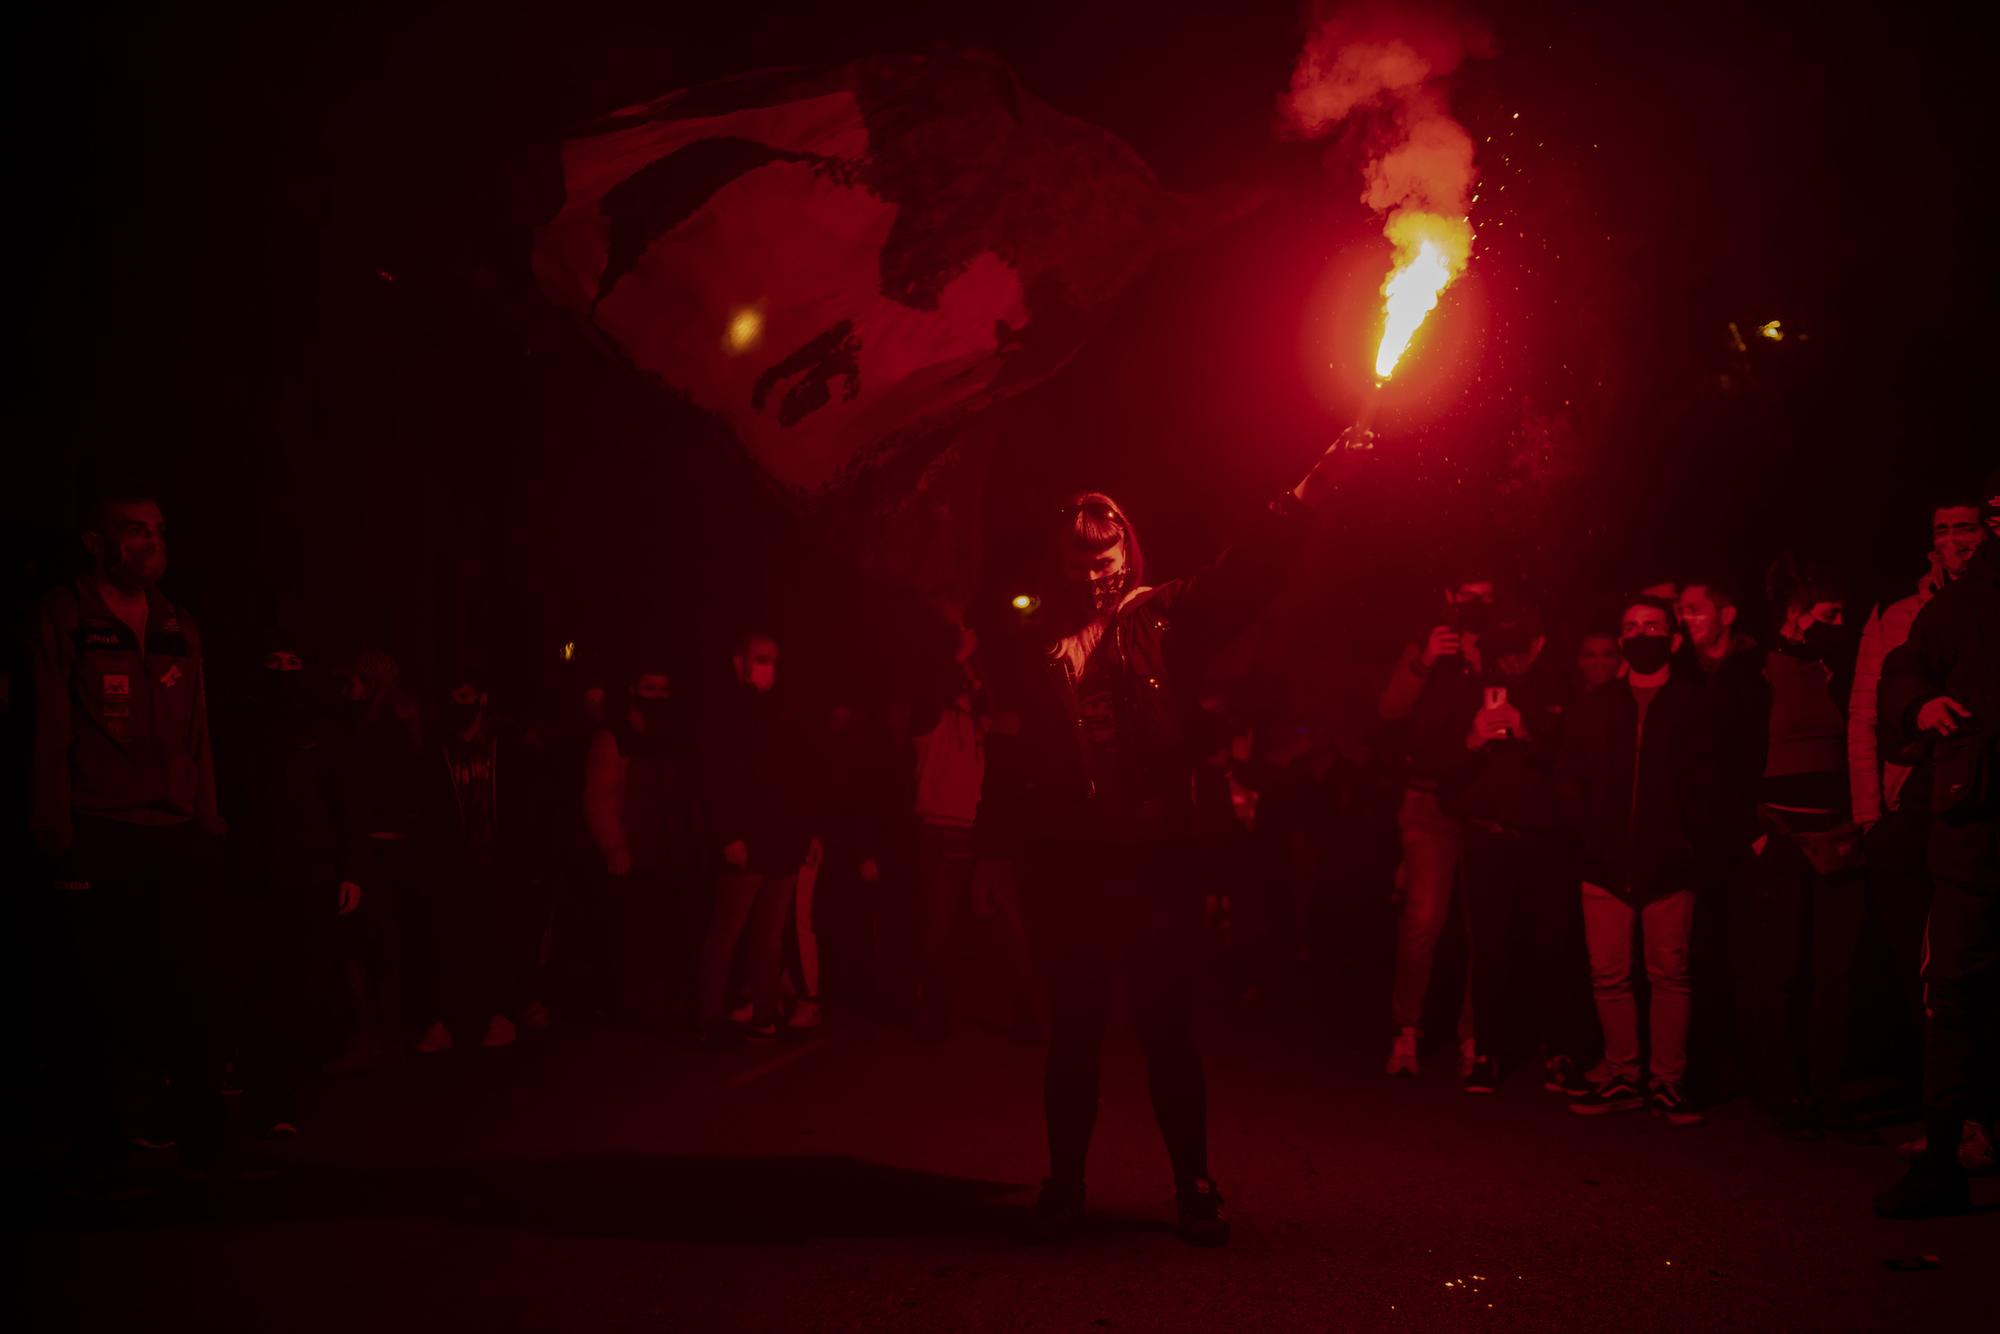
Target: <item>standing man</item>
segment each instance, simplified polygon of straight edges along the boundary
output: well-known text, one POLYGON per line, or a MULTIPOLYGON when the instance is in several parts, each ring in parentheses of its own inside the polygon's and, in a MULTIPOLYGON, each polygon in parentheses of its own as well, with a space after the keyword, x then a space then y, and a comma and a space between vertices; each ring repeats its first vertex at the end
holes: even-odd
POLYGON ((1487 636, 1487 668, 1480 676, 1460 678, 1452 688, 1451 726, 1434 732, 1428 767, 1444 776, 1439 795, 1442 807, 1464 825, 1464 892, 1469 931, 1470 983, 1478 1047, 1461 1084, 1468 1094, 1493 1094, 1507 1069, 1530 1054, 1542 1060, 1546 1086, 1574 1097, 1589 1092, 1580 1063, 1593 1043, 1574 864, 1560 830, 1553 773, 1565 715, 1561 680, 1537 667, 1547 643, 1538 614, 1527 606, 1496 609, 1487 636))
POLYGON ((1206 1083, 1190 1029, 1202 949, 1203 885, 1188 872, 1198 738, 1190 727, 1207 662, 1253 620, 1291 564, 1311 513, 1327 501, 1350 450, 1336 445, 1298 486, 1275 501, 1246 538, 1195 577, 1147 588, 1138 533, 1123 509, 1101 492, 1075 495, 1053 515, 1044 550, 1055 584, 993 661, 994 721, 974 835, 982 856, 1011 855, 1017 864, 1025 915, 1050 982, 1052 1016, 1043 1090, 1051 1169, 1035 1209, 1038 1231, 1051 1238, 1075 1231, 1084 1222, 1084 1165, 1098 1110, 1100 1052, 1116 980, 1122 971, 1148 1068, 1153 1106, 1174 1173, 1180 1236, 1194 1245, 1224 1245, 1231 1233, 1207 1162, 1206 1083))
POLYGON ((51 868, 68 929, 67 1016, 72 1025, 73 1170, 86 1185, 118 1167, 126 1145, 117 1109, 126 1072, 166 1073, 171 1082, 173 1120, 184 1166, 214 1164, 226 1148, 220 1054, 215 1040, 220 836, 200 640, 192 619, 157 587, 166 570, 165 522, 156 499, 143 489, 109 492, 94 506, 82 535, 93 568, 42 602, 34 659, 36 714, 30 820, 39 849, 51 868))
POLYGON ((1897 601, 1875 607, 1862 630, 1848 710, 1847 752, 1852 816, 1865 838, 1868 909, 1899 986, 1896 1036, 1899 1051, 1921 1052, 1921 938, 1929 896, 1929 876, 1924 863, 1931 799, 1927 782, 1910 783, 1914 768, 1882 752, 1878 745, 1878 694, 1886 657, 1905 642, 1916 616, 1939 590, 1964 575, 1986 534, 1976 499, 1964 498, 1940 503, 1931 509, 1929 565, 1913 593, 1897 601))
POLYGON ((584 807, 607 881, 599 936, 592 941, 602 967, 614 972, 624 1016, 649 1027, 687 1021, 689 987, 706 901, 703 852, 708 838, 700 823, 700 805, 685 719, 672 696, 671 679, 662 664, 648 662, 633 677, 624 728, 602 727, 591 739, 585 768, 584 807))
POLYGON ((768 633, 745 633, 732 660, 735 677, 711 713, 706 748, 712 812, 711 840, 718 848, 722 870, 699 964, 698 1026, 704 1042, 728 1037, 726 1004, 730 969, 737 944, 748 926, 747 969, 753 1012, 745 1037, 754 1042, 776 1041, 781 1027, 780 988, 785 923, 793 907, 798 873, 809 857, 817 865, 824 848, 812 833, 806 807, 807 759, 801 733, 776 696, 778 645, 768 633))
MULTIPOLYGON (((1384 721, 1407 723, 1409 739, 1405 749, 1405 789, 1398 817, 1403 856, 1397 873, 1398 903, 1397 947, 1391 1003, 1394 1034, 1386 1068, 1388 1075, 1417 1075, 1422 1016, 1437 946, 1451 909, 1461 863, 1464 835, 1462 823, 1440 807, 1438 755, 1449 753, 1449 746, 1426 745, 1426 736, 1448 735, 1464 725, 1454 717, 1453 702, 1466 682, 1476 679, 1483 669, 1481 638, 1496 595, 1496 583, 1491 574, 1469 571, 1445 589, 1443 612, 1422 643, 1408 644, 1377 704, 1384 721)), ((1469 976, 1458 1018, 1459 1077, 1469 1076, 1476 1052, 1472 992, 1469 976)))
POLYGON ((1593 991, 1604 1042, 1604 1077, 1569 1109, 1583 1116, 1650 1109, 1674 1125, 1695 1125, 1702 1120, 1681 1091, 1686 1074, 1690 1005, 1689 941, 1701 868, 1712 774, 1698 687, 1671 665, 1682 644, 1671 603, 1646 593, 1630 598, 1621 615, 1620 651, 1629 671, 1623 680, 1586 694, 1570 721, 1556 768, 1557 795, 1568 825, 1579 841, 1583 874, 1581 893, 1593 991), (1650 987, 1650 1086, 1640 1084, 1639 1010, 1632 983, 1634 919, 1643 933, 1643 959, 1650 987))
POLYGON ((1902 1181, 1876 1199, 1875 1211, 1886 1218, 1913 1218, 1964 1211, 1969 1193, 1959 1148, 1965 1125, 2000 1083, 2000 791, 2000 726, 2000 477, 1998 469, 1985 481, 1982 514, 1988 537, 1962 574, 1918 613, 1905 644, 1888 656, 1878 699, 1883 744, 1926 759, 1933 795, 1927 858, 1933 893, 1925 940, 1925 1148, 1902 1181))

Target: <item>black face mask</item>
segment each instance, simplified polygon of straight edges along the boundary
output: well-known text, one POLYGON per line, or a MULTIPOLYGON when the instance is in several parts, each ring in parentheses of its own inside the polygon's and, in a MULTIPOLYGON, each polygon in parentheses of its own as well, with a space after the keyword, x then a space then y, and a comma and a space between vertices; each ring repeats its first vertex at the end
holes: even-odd
POLYGON ((1488 629, 1492 609, 1488 603, 1474 601, 1451 604, 1447 621, 1462 634, 1481 635, 1488 629))
POLYGON ((1833 661, 1839 658, 1850 642, 1850 638, 1847 627, 1815 620, 1805 631, 1800 644, 1804 656, 1823 662, 1833 661))
POLYGON ((1667 665, 1672 653, 1671 640, 1666 636, 1640 635, 1620 639, 1620 654, 1634 672, 1641 675, 1649 675, 1657 672, 1667 665))
POLYGON ((443 707, 442 718, 448 733, 455 735, 462 735, 480 715, 482 706, 478 703, 460 703, 456 701, 450 701, 443 707))

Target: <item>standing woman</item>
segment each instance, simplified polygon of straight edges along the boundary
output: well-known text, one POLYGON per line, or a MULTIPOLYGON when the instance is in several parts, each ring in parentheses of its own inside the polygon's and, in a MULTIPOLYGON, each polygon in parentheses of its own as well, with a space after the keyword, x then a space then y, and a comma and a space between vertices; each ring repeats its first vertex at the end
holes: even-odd
POLYGON ((1779 557, 1767 574, 1767 594, 1781 619, 1775 647, 1764 657, 1766 756, 1758 792, 1749 913, 1750 948, 1740 958, 1754 973, 1746 982, 1759 1057, 1753 1081, 1784 1135, 1818 1140, 1836 1115, 1853 976, 1865 904, 1860 832, 1852 821, 1848 782, 1846 710, 1855 659, 1855 639, 1846 623, 1845 591, 1834 570, 1787 555, 1779 557))
POLYGON ((1037 1231, 1051 1238, 1075 1231, 1084 1222, 1084 1164, 1097 1113, 1100 1053, 1115 981, 1122 970, 1148 1070, 1152 1102, 1175 1176, 1179 1234, 1192 1245, 1223 1245, 1231 1232, 1207 1160, 1206 1094, 1202 1065, 1189 1030, 1202 950, 1203 886, 1188 872, 1199 731, 1194 725, 1207 662, 1249 624, 1281 582, 1316 511, 1323 509, 1370 444, 1366 436, 1336 442, 1300 484, 1274 501, 1245 538, 1194 577, 1148 588, 1137 530, 1122 508, 1101 492, 1080 493, 1053 515, 1047 554, 1055 586, 1010 642, 998 645, 992 676, 995 710, 974 841, 980 856, 1015 859, 1027 923, 1050 986, 1052 1022, 1044 1076, 1050 1171, 1036 1206, 1037 1231))

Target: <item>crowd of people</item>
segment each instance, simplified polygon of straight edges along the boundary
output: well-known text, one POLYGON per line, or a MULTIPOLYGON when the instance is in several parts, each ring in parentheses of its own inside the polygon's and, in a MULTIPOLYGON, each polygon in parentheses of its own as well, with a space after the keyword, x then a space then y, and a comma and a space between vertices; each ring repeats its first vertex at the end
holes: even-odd
POLYGON ((1857 1126, 1842 1089, 1859 1042, 1874 1041, 1925 1107, 1908 1174, 1876 1207, 1897 1216, 1964 1206, 1967 1174, 1992 1171, 2000 1076, 1994 997, 2000 892, 1992 722, 2000 713, 2000 476, 1933 509, 1927 571, 1907 598, 1866 609, 1834 567, 1781 555, 1759 591, 1775 633, 1752 639, 1749 593, 1699 571, 1637 591, 1581 633, 1508 583, 1504 559, 1451 574, 1437 609, 1389 667, 1365 759, 1296 743, 1297 728, 1253 725, 1209 682, 1186 711, 1165 697, 1167 625, 1221 645, 1257 612, 1263 578, 1239 554, 1199 579, 1148 590, 1131 521, 1106 496, 1082 495, 1065 517, 1067 574, 1096 598, 1100 621, 1021 653, 960 606, 940 604, 927 686, 889 708, 797 707, 771 633, 742 633, 714 690, 686 690, 665 653, 634 647, 615 674, 578 666, 547 717, 502 694, 492 664, 462 654, 422 699, 378 648, 319 662, 280 630, 265 637, 253 692, 212 706, 198 628, 164 592, 165 518, 150 494, 106 494, 84 525, 91 569, 44 601, 34 643, 31 828, 63 921, 66 1033, 58 1071, 77 1176, 101 1180, 138 1146, 174 1140, 185 1163, 227 1171, 237 1152, 224 1085, 241 1090, 243 1131, 296 1135, 303 1077, 474 1045, 499 1050, 550 1024, 625 1024, 710 1044, 779 1042, 856 1011, 944 1040, 960 1016, 963 926, 980 926, 1000 1024, 1024 1041, 1047 1042, 1054 1209, 1076 1212, 1097 1095, 1096 1058, 1120 953, 1178 1183, 1210 1195, 1200 1066, 1187 1039, 1190 979, 1207 963, 1232 998, 1252 997, 1310 949, 1363 786, 1389 793, 1400 840, 1386 1073, 1417 1075, 1435 992, 1455 1003, 1456 1073, 1468 1095, 1538 1082, 1580 1117, 1642 1112, 1691 1128, 1714 1103, 1747 1096, 1785 1136, 1813 1140, 1857 1126), (1063 826, 1035 775, 1071 763, 1120 782, 1073 805, 1095 828, 1063 826), (1048 937, 1036 898, 1108 921, 1048 937), (1434 977, 1451 936, 1463 937, 1464 980, 1434 977), (1176 905, 1191 901, 1202 928, 1182 934, 1176 905), (1166 754, 1193 756, 1192 785, 1166 754))

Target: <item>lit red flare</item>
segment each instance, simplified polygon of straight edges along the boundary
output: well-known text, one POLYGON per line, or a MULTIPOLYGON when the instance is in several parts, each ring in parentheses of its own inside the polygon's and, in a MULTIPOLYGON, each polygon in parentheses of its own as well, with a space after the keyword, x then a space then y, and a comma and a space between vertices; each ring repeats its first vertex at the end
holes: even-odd
POLYGON ((1395 247, 1395 262, 1383 286, 1384 328, 1374 367, 1377 380, 1389 379, 1427 315, 1436 307, 1444 289, 1463 271, 1471 250, 1472 233, 1468 220, 1408 209, 1392 216, 1384 231, 1395 247))

